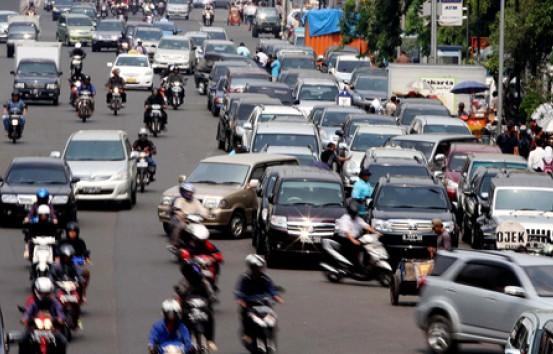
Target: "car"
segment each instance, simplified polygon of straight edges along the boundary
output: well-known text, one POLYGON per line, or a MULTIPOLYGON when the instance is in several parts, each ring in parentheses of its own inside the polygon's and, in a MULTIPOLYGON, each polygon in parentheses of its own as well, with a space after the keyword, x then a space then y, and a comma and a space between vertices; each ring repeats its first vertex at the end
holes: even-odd
POLYGON ((53 152, 51 156, 60 156, 69 166, 74 176, 79 179, 74 188, 77 201, 90 202, 103 201, 121 203, 126 208, 130 209, 136 203, 137 183, 137 176, 136 159, 132 153, 132 149, 126 133, 120 130, 81 130, 72 134, 69 138, 62 153, 53 152))
POLYGON ((322 250, 321 243, 323 239, 333 237, 335 232, 336 222, 345 212, 345 198, 341 178, 333 172, 323 170, 313 167, 280 167, 271 168, 267 172, 269 181, 262 191, 262 198, 267 198, 267 202, 260 214, 260 220, 255 225, 262 228, 256 231, 257 236, 256 245, 257 253, 264 254, 269 267, 274 267, 280 261, 292 255, 307 256, 320 255, 322 250))
POLYGON ((142 44, 150 58, 153 58, 157 47, 163 35, 162 30, 156 27, 151 26, 140 26, 135 29, 134 33, 133 42, 134 40, 133 46, 136 47, 138 43, 138 41, 142 41, 142 44))
POLYGON ((234 55, 238 56, 237 51, 237 47, 232 41, 215 39, 209 39, 204 41, 203 46, 198 52, 199 56, 197 59, 203 58, 207 53, 228 54, 234 55))
POLYGON ((251 142, 247 146, 248 151, 255 153, 265 150, 266 148, 274 145, 279 146, 295 146, 308 147, 318 156, 320 156, 320 140, 316 128, 311 124, 303 124, 295 122, 267 122, 263 123, 258 123, 252 134, 251 142))
POLYGON ((205 26, 200 27, 200 31, 205 33, 207 34, 207 38, 211 40, 216 40, 227 41, 230 39, 227 35, 226 31, 223 27, 205 26))
POLYGON ((422 161, 426 166, 426 159, 423 153, 417 150, 413 149, 403 148, 395 146, 385 146, 381 147, 377 147, 371 148, 366 151, 364 160, 362 166, 366 167, 365 161, 368 159, 374 159, 383 158, 390 159, 411 160, 415 160, 422 161))
POLYGON ((4 176, 1 180, 0 193, 1 198, 0 209, 0 214, 3 220, 8 220, 12 222, 21 222, 27 215, 31 207, 36 201, 36 191, 45 187, 51 195, 50 201, 53 205, 61 226, 70 221, 77 221, 77 208, 73 188, 78 179, 74 177, 65 161, 50 157, 19 157, 12 160, 4 176))
POLYGON ((549 310, 530 310, 521 314, 519 318, 514 325, 507 340, 505 347, 505 354, 543 354, 550 353, 553 349, 553 312, 549 310))
POLYGON ((60 78, 62 74, 58 69, 55 61, 50 59, 37 59, 33 58, 25 59, 20 60, 16 70, 10 73, 14 76, 13 89, 14 92, 18 92, 23 100, 28 101, 35 101, 44 100, 52 102, 53 105, 59 105, 59 99, 61 82, 60 78))
POLYGON ((52 9, 52 21, 57 21, 61 14, 69 12, 74 4, 74 0, 55 0, 55 2, 52 9))
MULTIPOLYGON (((196 196, 205 208, 209 209, 211 215, 203 222, 208 228, 223 231, 225 235, 233 239, 240 238, 246 234, 248 225, 251 225, 257 210, 257 202, 255 191, 260 179, 268 167, 282 165, 297 165, 297 159, 287 156, 264 154, 238 154, 231 156, 227 155, 215 156, 204 159, 196 166, 189 176, 178 176, 179 183, 185 181, 194 185, 196 192, 196 196)), ((158 209, 158 217, 166 233, 171 233, 172 204, 175 198, 179 196, 179 186, 176 185, 164 191, 158 209)))
POLYGON ((300 109, 307 116, 315 105, 327 102, 332 103, 336 103, 337 97, 339 93, 339 86, 332 78, 300 78, 294 88, 292 95, 296 104, 300 109))
POLYGON ((386 145, 399 146, 403 148, 412 148, 423 152, 431 170, 440 170, 443 165, 443 162, 447 157, 451 144, 456 143, 474 143, 478 142, 478 138, 472 135, 454 135, 432 134, 417 134, 415 135, 408 135, 391 138, 386 145))
POLYGON ((281 101, 283 105, 289 105, 293 103, 292 95, 292 91, 286 84, 278 82, 272 82, 265 80, 255 80, 247 82, 244 88, 244 93, 256 93, 267 94, 268 96, 277 98, 281 101))
POLYGON ((364 109, 368 111, 373 104, 375 99, 379 101, 382 108, 386 104, 388 95, 388 79, 385 73, 383 74, 374 74, 362 72, 361 74, 356 75, 352 74, 352 78, 349 84, 345 87, 352 97, 352 104, 364 109))
POLYGON ((281 70, 298 69, 305 69, 310 70, 315 69, 315 62, 313 56, 304 54, 294 53, 287 53, 279 55, 279 59, 281 64, 281 70))
POLYGON ((138 27, 153 27, 152 23, 148 23, 141 21, 134 21, 128 20, 124 25, 124 30, 123 37, 125 41, 129 44, 129 47, 132 47, 134 42, 135 33, 138 27))
POLYGON ((373 227, 383 235, 379 239, 386 247, 390 255, 390 264, 394 270, 402 258, 428 258, 428 247, 435 247, 437 243, 437 235, 432 229, 432 220, 439 217, 443 222, 444 228, 451 234, 453 248, 458 246, 458 237, 455 216, 452 205, 442 184, 434 178, 403 175, 396 177, 389 174, 379 180, 374 189, 373 195, 368 202, 368 219, 373 227))
POLYGON ((396 116, 397 124, 407 129, 409 127, 416 116, 426 115, 441 116, 450 116, 449 110, 444 106, 440 104, 426 103, 410 103, 401 103, 399 107, 396 110, 396 116))
POLYGON ((269 33, 273 34, 275 38, 280 38, 281 34, 281 25, 280 16, 277 9, 274 7, 257 7, 256 13, 252 22, 252 38, 258 38, 260 33, 269 33))
POLYGON ((321 114, 316 116, 312 116, 313 122, 319 131, 323 145, 333 142, 337 143, 340 141, 340 137, 335 133, 341 130, 346 119, 351 114, 363 114, 364 111, 354 106, 336 106, 334 105, 323 108, 321 114))
POLYGON ((317 166, 317 162, 320 161, 319 156, 313 153, 312 149, 308 147, 294 146, 278 146, 274 145, 272 146, 268 146, 264 151, 269 154, 274 154, 291 156, 295 157, 298 161, 300 166, 306 166, 310 167, 317 166))
POLYGON ((240 93, 229 93, 224 95, 223 102, 219 116, 227 120, 230 119, 231 114, 231 110, 235 110, 238 106, 239 101, 242 99, 249 98, 270 99, 272 98, 264 94, 240 93))
POLYGON ((361 163, 367 150, 374 147, 382 147, 386 141, 392 137, 402 135, 404 134, 403 130, 397 126, 387 125, 371 125, 359 127, 354 134, 348 146, 348 155, 349 159, 345 162, 342 171, 342 175, 346 188, 351 188, 358 178, 358 175, 361 169, 361 163))
POLYGON ((206 5, 212 2, 212 0, 192 0, 192 4, 194 8, 202 7, 202 9, 206 5))
POLYGON ((225 93, 229 93, 244 92, 244 88, 249 81, 258 80, 269 82, 270 76, 266 71, 258 67, 253 67, 247 66, 245 67, 229 67, 226 75, 219 80, 223 80, 223 86, 225 93))
POLYGON ((167 15, 171 18, 183 18, 188 21, 191 9, 190 6, 190 2, 187 0, 168 0, 166 9, 167 15))
POLYGON ((66 46, 70 46, 76 43, 80 43, 84 45, 91 44, 94 36, 94 25, 89 16, 82 14, 74 14, 69 13, 63 14, 59 17, 56 33, 56 39, 60 42, 64 43, 66 46))
POLYGON ((451 252, 439 251, 431 275, 425 278, 424 285, 416 310, 416 324, 423 332, 430 352, 443 354, 456 352, 461 343, 489 343, 504 346, 513 327, 522 314, 527 311, 551 309, 551 296, 550 279, 553 272, 553 261, 548 257, 541 257, 508 251, 483 251, 455 250, 451 252))
POLYGON ((230 0, 213 0, 212 3, 214 8, 221 8, 226 9, 230 7, 230 0))
POLYGON ((538 252, 543 250, 546 245, 550 246, 553 242, 553 217, 551 203, 553 195, 553 180, 550 176, 531 172, 520 173, 511 173, 507 172, 492 178, 488 197, 490 201, 487 206, 483 204, 482 212, 483 216, 477 220, 475 231, 472 236, 474 238, 473 243, 477 248, 500 248, 501 234, 512 232, 518 234, 522 230, 525 238, 522 245, 527 251, 538 252))
POLYGON ((303 55, 308 56, 314 59, 316 58, 315 52, 314 51, 312 47, 306 46, 288 45, 284 45, 280 48, 277 44, 275 47, 276 53, 277 58, 281 58, 286 55, 303 55))
POLYGON ((141 88, 151 90, 154 82, 154 72, 147 55, 129 54, 119 54, 114 63, 108 63, 108 67, 119 69, 120 75, 125 81, 125 88, 141 88))
POLYGON ((467 124, 460 119, 449 116, 436 116, 418 115, 420 116, 415 116, 410 126, 407 130, 408 134, 472 134, 467 124))
POLYGON ((23 41, 34 40, 38 40, 40 32, 36 22, 34 22, 30 17, 27 21, 19 16, 17 21, 10 21, 7 31, 6 47, 7 57, 10 58, 14 56, 16 43, 23 41))
POLYGON ((368 181, 372 186, 376 186, 379 182, 381 178, 388 176, 393 177, 407 177, 428 178, 432 178, 432 174, 425 164, 425 160, 416 155, 411 158, 406 158, 414 153, 408 149, 400 149, 392 154, 387 150, 384 154, 382 151, 378 152, 370 151, 378 148, 371 148, 365 154, 365 156, 361 162, 361 166, 370 172, 369 180, 368 181))
POLYGON ((323 61, 321 64, 321 70, 327 74, 331 68, 335 67, 336 60, 338 56, 345 55, 359 55, 360 53, 358 48, 348 46, 338 45, 328 46, 323 56, 323 61))
POLYGON ((264 122, 275 122, 273 121, 282 122, 282 121, 289 122, 307 123, 307 121, 301 111, 294 107, 291 107, 279 105, 257 105, 253 110, 250 115, 244 123, 242 127, 243 128, 242 139, 242 145, 247 146, 249 141, 251 141, 251 136, 257 124, 264 122))
POLYGON ((358 127, 364 126, 377 125, 396 125, 394 117, 383 115, 377 114, 361 113, 352 113, 347 116, 342 126, 343 137, 345 142, 348 143, 358 127))
POLYGON ((290 69, 286 70, 281 70, 281 71, 277 79, 277 82, 285 83, 287 85, 292 89, 296 86, 297 83, 300 78, 318 78, 327 79, 329 76, 317 70, 303 69, 290 69))
POLYGON ((208 35, 206 32, 194 31, 189 31, 184 34, 184 38, 189 39, 194 50, 201 48, 202 48, 203 44, 204 41, 208 39, 208 35))
POLYGON ((358 67, 365 66, 371 67, 371 63, 368 57, 359 57, 355 55, 341 55, 337 57, 335 66, 329 69, 329 73, 334 76, 339 83, 344 84, 349 84, 351 81, 352 72, 358 67))
POLYGON ((98 22, 96 27, 96 31, 94 37, 92 41, 92 51, 95 52, 99 51, 105 48, 117 48, 122 36, 125 29, 124 24, 120 20, 114 19, 103 19, 98 22))
POLYGON ((161 29, 163 37, 168 36, 174 36, 182 32, 182 30, 177 27, 176 23, 173 22, 165 19, 166 20, 160 20, 153 22, 153 27, 161 29))
POLYGON ((171 66, 175 67, 182 71, 189 74, 193 72, 196 63, 195 56, 195 52, 191 48, 190 40, 185 39, 181 36, 165 36, 160 41, 153 59, 153 63, 152 66, 155 72, 159 72, 167 69, 171 66))
POLYGON ((71 14, 80 14, 88 16, 91 20, 94 26, 94 28, 97 24, 97 15, 96 8, 92 6, 84 5, 85 4, 81 5, 76 5, 72 6, 69 12, 71 14))
POLYGON ((235 53, 219 53, 213 52, 203 53, 203 49, 196 49, 196 59, 197 63, 195 67, 194 78, 196 87, 201 95, 205 95, 207 92, 207 88, 209 84, 210 74, 215 63, 221 61, 242 61, 249 65, 254 66, 252 65, 252 60, 239 55, 235 53))
POLYGON ((14 16, 18 15, 18 13, 14 11, 13 11, 4 10, 0 11, 0 43, 3 43, 7 41, 8 35, 8 25, 9 27, 8 19, 10 16, 14 16))
POLYGON ((213 65, 208 77, 207 90, 207 109, 211 111, 214 116, 218 116, 223 103, 224 93, 225 95, 224 86, 224 82, 219 80, 227 75, 231 67, 248 67, 254 65, 245 61, 238 61, 230 60, 228 61, 221 61, 213 63, 213 65))

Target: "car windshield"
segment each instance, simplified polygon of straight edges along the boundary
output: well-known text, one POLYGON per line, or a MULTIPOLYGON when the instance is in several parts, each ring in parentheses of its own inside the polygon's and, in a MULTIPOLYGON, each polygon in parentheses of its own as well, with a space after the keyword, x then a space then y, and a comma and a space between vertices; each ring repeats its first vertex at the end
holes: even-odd
POLYGON ((388 80, 383 77, 367 77, 369 76, 363 77, 363 76, 358 78, 355 85, 355 89, 358 90, 376 91, 381 92, 386 92, 388 89, 388 80))
POLYGON ((232 164, 226 163, 219 163, 201 162, 193 171, 186 181, 192 183, 224 184, 233 184, 242 185, 247 177, 249 166, 247 165, 232 164))
POLYGON ((290 87, 293 87, 297 83, 299 75, 298 73, 286 73, 282 75, 280 80, 279 81, 284 83, 290 87))
POLYGON ((263 74, 257 76, 253 74, 249 74, 248 76, 240 77, 233 77, 230 81, 230 87, 231 89, 240 88, 244 88, 248 82, 250 82, 253 80, 260 80, 267 77, 263 74))
POLYGON ((183 5, 188 3, 188 0, 169 0, 168 3, 169 4, 176 4, 183 5))
POLYGON ((448 205, 445 194, 440 188, 434 187, 429 187, 397 186, 390 185, 382 187, 375 205, 380 208, 385 208, 430 209, 434 209, 441 210, 448 209, 448 205))
POLYGON ((491 188, 491 182, 492 180, 495 176, 495 174, 488 174, 483 177, 480 185, 480 189, 478 192, 480 195, 481 198, 483 193, 488 193, 488 196, 491 188))
POLYGON ((352 112, 348 111, 326 111, 322 119, 321 126, 330 127, 341 127, 345 121, 347 117, 352 112))
POLYGON ((283 58, 281 61, 282 68, 283 70, 288 69, 314 69, 315 65, 313 59, 308 57, 304 57, 296 58, 298 57, 291 58, 293 57, 289 57, 287 58, 283 58))
POLYGON ((148 67, 148 61, 146 57, 142 56, 126 56, 124 57, 119 57, 116 62, 116 66, 122 67, 126 66, 133 67, 148 67))
POLYGON ((523 268, 531 282, 536 292, 539 297, 553 297, 553 266, 549 265, 539 265, 535 266, 527 266, 523 267, 523 268))
POLYGON ((286 155, 295 157, 298 161, 300 166, 314 166, 316 161, 315 157, 313 155, 297 154, 286 154, 286 155))
POLYGON ((252 152, 258 152, 269 146, 294 146, 305 147, 309 146, 317 153, 318 146, 316 136, 312 135, 281 134, 256 134, 254 140, 253 145, 252 152))
POLYGON ((303 85, 300 92, 299 97, 300 100, 326 101, 335 101, 338 94, 338 89, 335 85, 330 86, 326 85, 303 85))
POLYGON ((169 39, 162 39, 158 45, 158 49, 179 50, 188 50, 189 48, 189 42, 185 40, 169 39))
POLYGON ((269 21, 278 19, 278 14, 275 8, 258 8, 257 11, 257 17, 261 20, 269 21))
POLYGON ((351 150, 356 151, 365 151, 370 148, 383 146, 390 138, 399 135, 397 134, 392 134, 370 133, 357 133, 351 145, 351 150))
POLYGON ((33 24, 27 23, 19 23, 10 26, 9 29, 10 34, 23 33, 31 33, 35 32, 35 28, 33 24))
POLYGON ((508 189, 496 189, 495 196, 494 210, 522 210, 553 211, 553 190, 538 189, 534 190, 526 188, 512 188, 508 189))
POLYGON ((424 133, 436 133, 457 134, 471 134, 470 130, 466 127, 461 125, 447 125, 443 124, 445 125, 425 125, 424 128, 424 133))
POLYGON ((161 30, 143 29, 138 29, 136 32, 136 36, 137 40, 148 41, 158 41, 162 38, 162 34, 163 35, 161 30))
POLYGON ((401 122, 402 125, 410 125, 415 117, 415 116, 428 115, 448 116, 449 112, 446 107, 441 106, 437 105, 428 105, 427 107, 421 108, 415 108, 407 107, 404 112, 401 122))
POLYGON ((398 165, 393 165, 389 166, 383 165, 371 165, 369 168, 371 175, 369 178, 369 182, 374 186, 378 183, 379 179, 384 176, 389 175, 392 177, 396 176, 419 177, 429 177, 430 174, 426 166, 420 165, 410 165, 406 166, 398 165))
POLYGON ((472 165, 469 177, 473 177, 475 172, 481 167, 485 168, 490 167, 501 169, 507 169, 524 170, 528 168, 527 163, 523 162, 516 162, 494 161, 475 161, 472 165))
POLYGON ((450 171, 461 172, 462 172, 464 166, 467 159, 467 155, 463 153, 457 153, 459 154, 454 154, 449 156, 449 162, 448 166, 450 171))
POLYGON ((56 6, 63 5, 71 5, 73 4, 73 0, 56 0, 55 3, 56 6))
POLYGON ((219 40, 226 40, 226 36, 225 32, 219 31, 209 31, 211 32, 207 32, 207 35, 208 39, 219 40))
POLYGON ((230 54, 237 54, 236 47, 232 44, 207 44, 206 47, 205 52, 225 53, 230 54))
POLYGON ((43 75, 41 76, 57 75, 57 71, 55 63, 51 62, 21 62, 18 69, 18 73, 21 75, 43 75))
POLYGON ((67 21, 67 25, 70 26, 81 26, 92 27, 93 25, 91 20, 87 17, 85 18, 68 18, 67 21))
POLYGON ((120 22, 112 21, 102 21, 100 22, 99 22, 96 28, 96 31, 101 32, 99 31, 114 32, 123 32, 123 26, 120 22))
POLYGON ((68 145, 65 154, 65 159, 68 161, 120 161, 125 160, 125 155, 123 143, 118 140, 72 140, 68 145))
POLYGON ((239 107, 237 114, 235 118, 239 121, 245 121, 251 114, 253 110, 258 104, 256 103, 241 103, 239 107))
POLYGON ((278 98, 282 103, 290 103, 292 100, 291 91, 288 89, 282 88, 284 89, 277 89, 270 87, 255 86, 251 86, 247 88, 247 92, 253 93, 257 93, 266 94, 270 97, 278 98))
POLYGON ((414 149, 423 153, 428 161, 431 157, 433 149, 435 144, 432 142, 419 141, 405 140, 397 139, 399 140, 391 140, 388 145, 399 146, 405 149, 414 149))
POLYGON ((278 205, 288 206, 293 205, 307 205, 317 207, 333 206, 342 207, 343 205, 343 197, 342 188, 340 183, 332 182, 302 180, 300 181, 284 181, 281 185, 278 197, 278 205))
POLYGON ((274 114, 261 114, 258 118, 257 122, 278 121, 303 121, 305 120, 303 116, 304 115, 300 115, 280 114, 276 113, 274 114))
POLYGON ((96 16, 96 12, 92 9, 88 8, 73 8, 71 11, 71 13, 79 14, 83 14, 90 17, 94 17, 96 16))
POLYGON ((172 32, 176 29, 175 28, 174 24, 165 22, 158 22, 153 25, 158 28, 159 28, 163 31, 168 32, 172 32))
POLYGON ((6 180, 8 184, 65 184, 68 182, 65 169, 60 166, 27 165, 14 165, 9 172, 6 180))
POLYGON ((343 73, 352 73, 356 68, 364 66, 370 66, 370 62, 368 61, 356 60, 340 60, 337 67, 336 71, 343 73))
POLYGON ((206 39, 206 37, 200 36, 192 36, 189 38, 191 42, 193 47, 201 47, 206 39))

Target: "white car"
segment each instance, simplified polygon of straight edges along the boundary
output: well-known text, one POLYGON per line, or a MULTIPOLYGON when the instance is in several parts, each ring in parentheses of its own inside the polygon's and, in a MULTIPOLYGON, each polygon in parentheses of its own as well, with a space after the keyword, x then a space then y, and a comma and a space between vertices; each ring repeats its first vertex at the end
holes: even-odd
POLYGON ((139 88, 150 89, 153 87, 154 79, 154 72, 149 60, 148 56, 144 55, 130 54, 122 54, 116 57, 115 63, 108 63, 108 67, 119 69, 120 75, 125 81, 127 88, 139 88))
POLYGON ((5 42, 7 41, 8 31, 8 17, 17 15, 17 13, 13 11, 0 11, 0 42, 5 42))
POLYGON ((190 7, 188 0, 168 0, 167 3, 167 8, 166 10, 168 15, 172 18, 176 18, 181 17, 187 20, 189 19, 190 7))
POLYGON ((307 123, 307 120, 305 116, 298 108, 294 107, 279 105, 260 105, 255 107, 250 116, 245 122, 242 127, 237 127, 237 133, 239 132, 243 139, 243 146, 248 146, 253 132, 258 123, 269 122, 307 123))
POLYGON ((351 80, 352 74, 355 69, 362 66, 372 66, 368 57, 359 57, 355 55, 341 55, 336 59, 336 63, 334 67, 330 68, 329 73, 333 75, 339 83, 342 89, 344 84, 348 84, 351 80))
POLYGON ((296 84, 292 95, 298 108, 302 111, 304 115, 308 116, 314 106, 329 103, 336 103, 339 92, 339 86, 333 78, 327 77, 329 78, 300 78, 296 84))
POLYGON ((154 57, 153 67, 154 71, 158 71, 161 69, 166 69, 170 66, 173 65, 186 72, 191 73, 193 69, 193 64, 195 61, 194 51, 191 50, 191 45, 190 41, 182 36, 169 36, 161 39, 154 57))

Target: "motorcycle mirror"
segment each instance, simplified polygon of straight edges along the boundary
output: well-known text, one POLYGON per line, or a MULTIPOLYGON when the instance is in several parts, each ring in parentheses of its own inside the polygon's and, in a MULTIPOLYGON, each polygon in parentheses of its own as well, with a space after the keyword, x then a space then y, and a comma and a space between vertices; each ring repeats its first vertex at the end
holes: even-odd
POLYGON ((24 335, 25 334, 21 331, 9 331, 7 335, 7 340, 8 344, 18 343, 23 339, 24 335))
POLYGON ((179 175, 178 178, 178 182, 179 184, 184 182, 186 180, 187 176, 185 175, 179 175))
POLYGON ((49 155, 50 157, 57 158, 61 158, 61 152, 59 151, 52 151, 49 155))
POLYGON ((132 151, 130 155, 130 159, 137 159, 139 155, 140 154, 136 151, 132 151))

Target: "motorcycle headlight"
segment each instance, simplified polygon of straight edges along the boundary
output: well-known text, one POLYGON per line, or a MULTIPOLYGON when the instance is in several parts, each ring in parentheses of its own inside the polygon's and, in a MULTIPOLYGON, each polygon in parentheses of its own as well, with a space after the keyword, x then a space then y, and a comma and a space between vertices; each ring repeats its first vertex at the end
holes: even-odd
POLYGON ((174 198, 170 196, 164 195, 161 199, 161 204, 164 205, 172 205, 174 198))
POLYGON ((443 222, 443 225, 446 230, 451 233, 452 232, 455 230, 455 226, 453 222, 443 222))
POLYGON ((57 89, 58 85, 55 83, 51 83, 53 84, 47 84, 46 88, 49 89, 53 90, 56 89, 57 89))
POLYGON ((13 204, 18 202, 18 200, 17 195, 13 194, 4 194, 1 196, 1 200, 4 204, 5 203, 13 204))
POLYGON ((65 204, 68 202, 69 198, 68 196, 58 195, 53 197, 51 202, 53 203, 51 204, 65 204))
POLYGON ((113 180, 122 181, 127 179, 128 178, 128 174, 126 169, 121 171, 120 171, 111 176, 112 181, 113 180))
POLYGON ((391 225, 391 224, 389 221, 381 219, 373 219, 372 222, 372 226, 377 230, 383 232, 389 232, 392 230, 391 225))
POLYGON ((14 84, 14 88, 21 89, 25 87, 25 84, 20 82, 18 82, 14 84))
POLYGON ((284 216, 272 215, 270 221, 271 225, 277 228, 286 229, 287 227, 287 218, 284 216))

